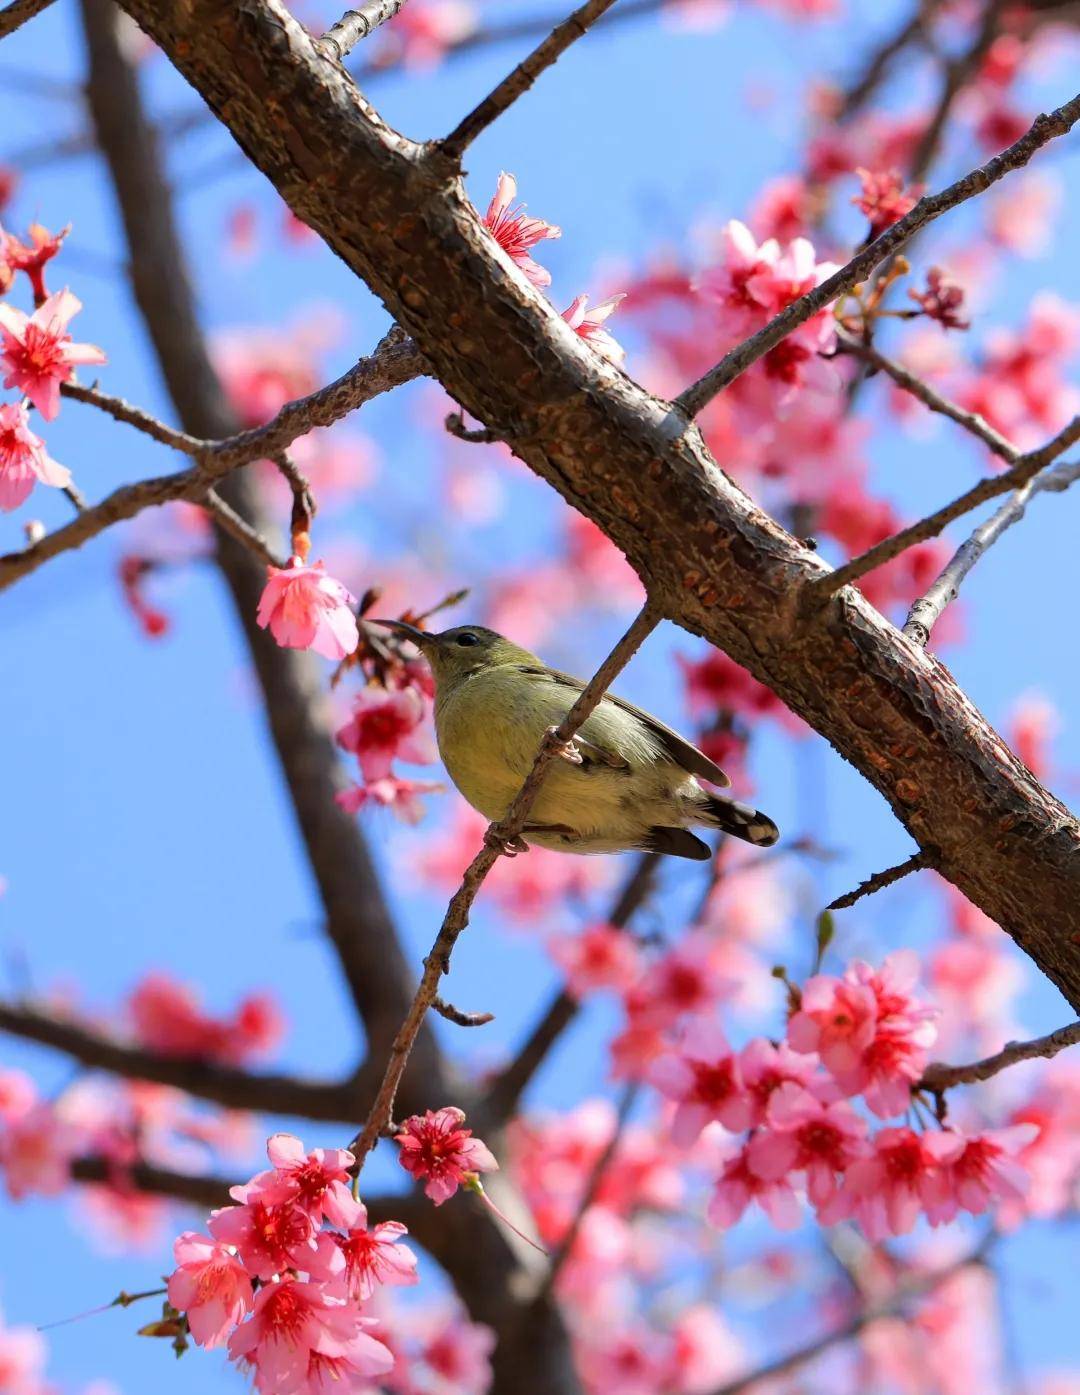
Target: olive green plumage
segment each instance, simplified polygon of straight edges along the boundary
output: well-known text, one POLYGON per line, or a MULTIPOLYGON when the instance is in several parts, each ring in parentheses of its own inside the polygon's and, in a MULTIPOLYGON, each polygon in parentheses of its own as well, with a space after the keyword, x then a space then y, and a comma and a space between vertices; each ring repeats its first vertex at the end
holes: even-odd
MULTIPOLYGON (((762 847, 773 844, 779 835, 775 825, 765 814, 703 788, 699 778, 724 787, 730 783, 724 772, 696 748, 654 717, 608 693, 584 722, 574 742, 582 760, 554 759, 531 807, 522 836, 525 842, 558 851, 592 853, 650 850, 693 859, 708 859, 711 849, 688 830, 692 826, 722 830, 762 847)), ((537 657, 487 628, 464 626, 429 635, 397 622, 387 622, 414 641, 428 659, 435 679, 435 725, 440 753, 451 779, 470 804, 490 820, 501 818, 528 775, 545 732, 561 722, 585 686, 580 680, 547 667, 537 657)))

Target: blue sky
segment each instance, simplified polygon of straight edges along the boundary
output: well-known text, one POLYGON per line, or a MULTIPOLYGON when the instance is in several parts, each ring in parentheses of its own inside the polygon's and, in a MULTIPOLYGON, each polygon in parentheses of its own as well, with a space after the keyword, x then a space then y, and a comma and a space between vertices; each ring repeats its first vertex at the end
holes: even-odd
MULTIPOLYGON (((119 542, 107 536, 0 594, 0 718, 8 735, 3 768, 7 812, 0 865, 11 886, 0 904, 0 945, 26 958, 33 985, 74 984, 87 1003, 107 1009, 150 967, 203 983, 208 1000, 223 1010, 252 985, 274 989, 291 1019, 281 1064, 328 1076, 349 1068, 361 1046, 330 955, 318 932, 317 903, 257 707, 245 683, 241 642, 220 584, 206 565, 161 579, 153 589, 175 621, 167 641, 148 645, 120 603, 114 574, 119 542)), ((558 305, 601 283, 613 261, 638 263, 660 243, 680 244, 703 217, 741 216, 767 177, 798 167, 801 102, 808 80, 845 74, 896 7, 856 4, 844 22, 794 26, 747 4, 717 33, 691 35, 642 20, 595 34, 567 55, 470 153, 469 188, 483 206, 501 168, 514 170, 532 211, 562 225, 564 238, 543 248, 558 305)), ((272 238, 266 255, 245 266, 222 252, 227 210, 252 200, 270 227, 278 201, 260 177, 227 160, 228 139, 212 126, 184 140, 170 160, 204 320, 209 330, 302 323, 316 304, 334 308, 344 328, 325 358, 328 376, 372 346, 387 318, 361 285, 323 249, 287 252, 272 238)), ((1000 721, 1019 693, 1033 687, 1052 697, 1064 716, 1057 752, 1062 771, 1080 770, 1076 648, 1062 631, 1073 584, 1077 498, 1044 498, 971 577, 966 597, 970 641, 945 658, 990 719, 1000 721)), ((469 585, 470 555, 490 565, 545 555, 560 505, 535 481, 512 481, 505 512, 466 541, 442 544, 443 519, 426 516, 435 443, 419 421, 429 389, 416 385, 364 409, 362 427, 382 449, 378 490, 331 526, 372 546, 387 515, 434 589, 415 600, 433 601, 447 573, 469 585)), ((97 163, 85 160, 28 168, 11 223, 75 224, 64 275, 86 304, 75 333, 108 349, 103 385, 168 417, 169 410, 122 280, 112 198, 97 163)), ((874 791, 815 737, 799 746, 766 736, 755 758, 756 784, 783 828, 812 833, 843 856, 814 874, 817 903, 910 851, 908 839, 874 791)), ((169 1264, 167 1246, 142 1257, 103 1257, 63 1206, 36 1202, 0 1208, 0 1301, 10 1322, 43 1322, 151 1283, 169 1264)), ((454 960, 453 997, 483 1005, 498 984, 498 1018, 478 1042, 448 1034, 448 1044, 488 1062, 513 1047, 554 981, 545 954, 487 908, 454 960)), ((132 1314, 114 1313, 52 1334, 50 1376, 67 1389, 104 1376, 126 1391, 238 1390, 239 1378, 211 1354, 176 1363, 153 1343, 130 1340, 132 1314)), ((2 92, 7 75, 27 70, 77 82, 83 55, 73 8, 52 8, 0 48, 0 157, 80 126, 78 103, 2 92)), ((1079 1355, 1068 1313, 1073 1231, 1036 1227, 1004 1248, 1018 1344, 1036 1366, 1065 1364, 1079 1355)), ((980 458, 957 435, 942 431, 915 447, 876 411, 880 397, 866 394, 875 480, 912 515, 949 497, 970 480, 980 458)), ((507 46, 464 57, 437 74, 381 77, 370 93, 390 121, 417 138, 445 132, 521 55, 507 46)), ((50 449, 94 499, 121 482, 174 467, 168 451, 69 402, 47 435, 50 449)), ((1069 187, 1047 255, 1007 264, 988 323, 1016 323, 1036 289, 1080 299, 1076 140, 1046 160, 1069 187)), ((851 940, 879 947, 922 940, 940 920, 939 902, 910 883, 883 895, 851 918, 851 940)), ((600 1007, 566 1039, 536 1097, 563 1105, 606 1088, 601 1040, 610 1019, 600 1007)), ((412 843, 387 819, 368 823, 406 938, 417 959, 430 941, 441 903, 409 890, 400 870, 412 843)), ((669 654, 696 648, 668 624, 629 669, 621 688, 675 723, 687 724, 669 654)), ((551 641, 549 657, 580 671, 602 656, 627 616, 614 611, 551 641)), ((1034 978, 1022 1004, 1026 1027, 1046 1031, 1069 1017, 1056 991, 1034 978)), ((194 99, 158 58, 145 75, 157 111, 186 110, 194 99)), ((68 1077, 63 1060, 4 1040, 0 1060, 25 1065, 55 1089, 68 1077)), ((1032 101, 1059 102, 1072 94, 1061 63, 1032 101)), ((35 494, 32 511, 51 526, 64 519, 66 503, 35 494)), ((0 520, 0 549, 17 546, 23 513, 0 520)), ((489 12, 533 14, 538 5, 506 0, 489 12)), ((304 1127, 305 1139, 340 1142, 330 1131, 304 1127)), ((959 173, 971 152, 957 151, 945 162, 959 173)), ((942 237, 959 237, 965 213, 942 237)))

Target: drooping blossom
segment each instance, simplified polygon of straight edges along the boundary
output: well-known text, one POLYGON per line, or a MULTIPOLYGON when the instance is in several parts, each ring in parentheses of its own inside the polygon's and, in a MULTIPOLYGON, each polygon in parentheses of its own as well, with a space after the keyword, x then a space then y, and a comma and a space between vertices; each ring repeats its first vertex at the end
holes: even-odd
POLYGON ((7 512, 16 508, 27 499, 36 482, 63 489, 72 482, 70 471, 50 458, 46 452, 44 442, 30 429, 28 411, 23 402, 0 404, 0 510, 7 512))
POLYGON ((199 1345, 210 1348, 224 1345, 231 1332, 252 1310, 254 1298, 251 1278, 234 1252, 223 1243, 187 1230, 174 1241, 173 1251, 177 1267, 168 1280, 168 1300, 173 1307, 186 1314, 191 1335, 199 1345))
POLYGON ((750 1164, 746 1146, 738 1149, 725 1161, 710 1198, 707 1213, 709 1223, 725 1230, 736 1224, 752 1203, 757 1203, 775 1226, 780 1229, 791 1229, 799 1224, 800 1208, 794 1188, 783 1172, 772 1178, 762 1177, 750 1164))
POLYGON ((497 1170, 499 1164, 484 1143, 463 1126, 466 1115, 456 1107, 445 1107, 435 1111, 427 1110, 423 1116, 415 1115, 406 1120, 395 1140, 399 1145, 399 1162, 414 1178, 425 1179, 424 1193, 439 1206, 456 1192, 458 1187, 480 1172, 497 1170))
POLYGON ((421 728, 429 711, 424 696, 413 686, 387 689, 370 683, 355 695, 350 720, 335 733, 338 745, 356 756, 366 783, 390 776, 392 763, 395 758, 411 763, 428 764, 436 760, 436 752, 429 733, 421 728))
POLYGON ((562 317, 573 330, 594 349, 598 355, 616 365, 620 365, 625 357, 625 349, 619 344, 605 327, 605 322, 625 298, 625 294, 615 294, 588 310, 588 296, 583 294, 576 297, 569 307, 562 313, 562 317))
POLYGON ((795 1172, 805 1173, 807 1193, 812 1203, 819 1208, 829 1203, 837 1192, 839 1180, 851 1163, 868 1152, 865 1123, 846 1102, 824 1103, 809 1091, 789 1082, 779 1087, 769 1103, 767 1126, 754 1134, 746 1148, 749 1168, 764 1181, 777 1182, 795 1172))
POLYGON ((649 1080, 667 1097, 678 1103, 672 1123, 672 1139, 678 1146, 685 1147, 693 1143, 707 1124, 716 1120, 735 1133, 750 1126, 753 1110, 743 1085, 738 1061, 717 1023, 708 1019, 698 1019, 691 1022, 677 1045, 653 1064, 648 1073, 649 1080))
POLYGON ((299 557, 294 556, 286 568, 267 567, 268 579, 259 602, 257 622, 261 628, 269 628, 276 642, 283 647, 310 649, 331 660, 343 659, 355 650, 359 639, 356 619, 352 609, 355 599, 343 584, 327 575, 322 561, 306 566, 299 557))
POLYGON ((73 342, 66 327, 83 305, 68 289, 50 295, 30 316, 0 301, 0 368, 4 373, 4 386, 16 389, 30 400, 47 420, 55 419, 60 407, 60 385, 71 380, 76 365, 105 363, 105 353, 94 345, 73 342))
POLYGON ((496 191, 484 216, 483 223, 501 248, 536 287, 547 287, 551 282, 551 274, 531 257, 531 251, 540 241, 561 237, 561 229, 541 219, 526 216, 523 205, 513 206, 517 195, 517 184, 514 175, 503 172, 499 176, 496 191))
POLYGON ((851 1163, 846 1172, 841 1189, 819 1215, 823 1223, 829 1224, 835 1209, 837 1219, 849 1216, 856 1219, 869 1240, 877 1243, 891 1236, 905 1235, 910 1232, 928 1200, 933 1198, 938 1174, 938 1160, 928 1140, 933 1136, 904 1127, 882 1129, 872 1139, 872 1153, 851 1163))
POLYGON ((961 316, 965 301, 965 290, 936 265, 928 270, 926 278, 926 289, 922 291, 910 289, 907 295, 918 305, 927 317, 936 321, 944 328, 966 329, 970 327, 970 321, 961 316))
POLYGON ((343 1234, 335 1234, 333 1238, 343 1255, 345 1263, 345 1280, 350 1297, 358 1301, 368 1300, 379 1285, 393 1286, 410 1285, 418 1283, 417 1258, 414 1252, 398 1242, 409 1232, 401 1222, 385 1221, 370 1227, 366 1208, 358 1202, 356 1211, 343 1234))
POLYGON ((1038 1137, 1038 1125, 1023 1122, 1006 1128, 966 1135, 954 1130, 946 1130, 926 1135, 925 1145, 939 1166, 931 1195, 927 1199, 927 1214, 933 1225, 951 1220, 962 1210, 979 1216, 997 1202, 1017 1202, 1022 1200, 1028 1187, 1028 1174, 1016 1157, 1038 1137))
POLYGON ((234 1199, 246 1204, 259 1202, 269 1207, 296 1206, 309 1215, 316 1227, 324 1218, 332 1225, 346 1228, 359 1220, 359 1207, 352 1195, 349 1183, 350 1171, 355 1159, 350 1151, 339 1148, 316 1148, 307 1153, 299 1139, 288 1133, 275 1133, 267 1141, 267 1153, 273 1168, 256 1175, 249 1182, 230 1189, 234 1199))
POLYGON ((70 231, 70 224, 54 235, 41 225, 34 222, 29 229, 30 244, 25 244, 11 234, 0 233, 2 241, 0 252, 12 270, 24 272, 30 280, 35 306, 41 306, 48 298, 48 293, 44 280, 46 266, 59 252, 64 240, 70 231))
POLYGON ((579 999, 602 989, 626 989, 636 980, 641 968, 641 957, 638 945, 625 931, 604 923, 591 924, 577 934, 558 936, 551 941, 549 946, 552 957, 564 973, 568 992, 579 999))
POLYGON ((852 198, 851 203, 865 214, 870 224, 869 235, 871 239, 875 238, 912 210, 922 191, 922 186, 913 186, 905 192, 903 175, 897 169, 873 170, 858 168, 856 172, 861 182, 861 192, 852 198))
POLYGON ((230 1357, 252 1367, 256 1388, 264 1395, 287 1395, 304 1390, 309 1395, 334 1395, 343 1390, 356 1389, 392 1370, 393 1358, 387 1347, 367 1331, 373 1321, 362 1316, 354 1305, 332 1298, 320 1286, 287 1276, 262 1287, 256 1295, 252 1317, 233 1331, 228 1343, 230 1357))
POLYGON ((446 787, 438 781, 413 780, 391 776, 387 776, 361 785, 353 785, 335 795, 335 802, 348 813, 356 813, 371 801, 390 810, 406 824, 417 824, 423 817, 426 810, 419 796, 441 792, 446 787))

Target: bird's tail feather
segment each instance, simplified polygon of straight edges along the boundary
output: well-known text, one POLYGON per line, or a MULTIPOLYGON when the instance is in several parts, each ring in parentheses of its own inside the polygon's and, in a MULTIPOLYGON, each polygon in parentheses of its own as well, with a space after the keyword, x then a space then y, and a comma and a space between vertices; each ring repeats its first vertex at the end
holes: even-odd
POLYGON ((758 846, 767 847, 776 843, 779 837, 779 829, 767 815, 747 805, 722 796, 708 794, 700 807, 702 824, 715 828, 758 846))

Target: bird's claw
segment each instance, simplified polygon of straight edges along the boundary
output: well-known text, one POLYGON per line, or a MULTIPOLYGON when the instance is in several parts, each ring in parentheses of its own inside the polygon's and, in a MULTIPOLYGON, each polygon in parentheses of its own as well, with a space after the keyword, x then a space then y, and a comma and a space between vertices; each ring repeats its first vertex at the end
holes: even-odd
POLYGON ((508 838, 501 836, 493 830, 489 829, 485 834, 484 843, 504 857, 512 858, 523 852, 528 852, 528 845, 519 834, 508 838))
POLYGON ((558 727, 550 727, 547 734, 553 754, 559 758, 563 759, 572 764, 579 765, 583 763, 584 757, 575 739, 563 742, 557 740, 558 727))

